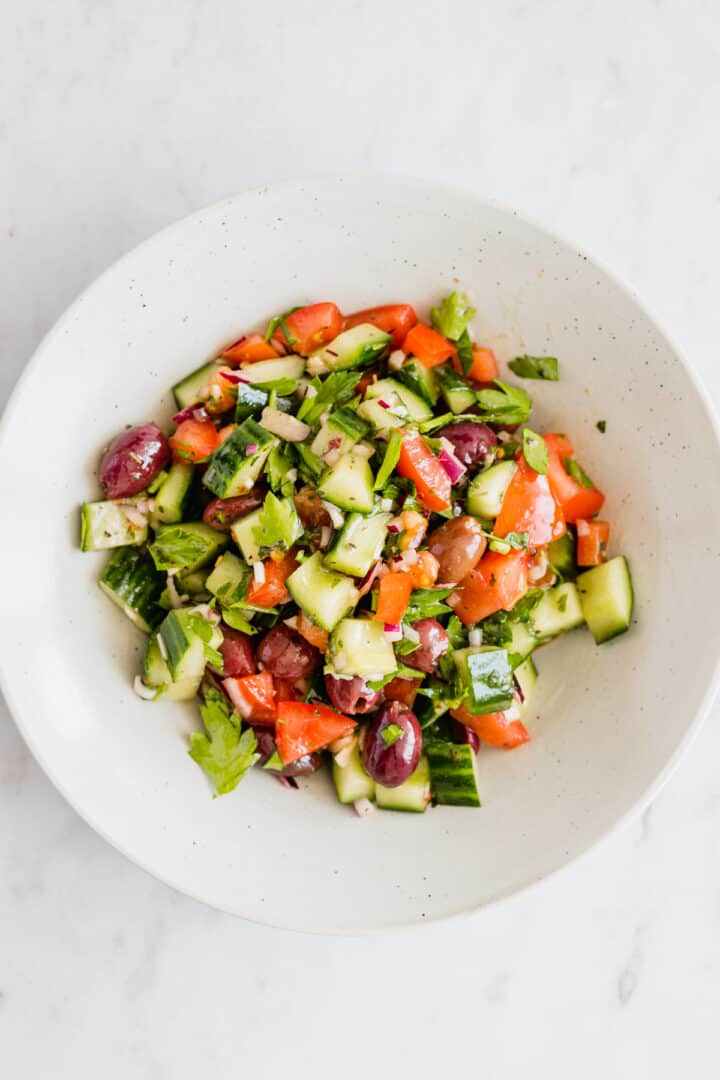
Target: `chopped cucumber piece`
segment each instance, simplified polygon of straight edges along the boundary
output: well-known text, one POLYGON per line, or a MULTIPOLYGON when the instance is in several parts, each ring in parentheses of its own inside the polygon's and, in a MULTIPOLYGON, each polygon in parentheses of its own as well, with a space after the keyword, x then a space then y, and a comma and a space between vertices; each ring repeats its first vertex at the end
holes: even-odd
POLYGON ((181 522, 188 503, 194 474, 194 465, 182 462, 175 462, 171 466, 167 476, 154 495, 155 508, 151 516, 151 520, 154 530, 161 523, 171 524, 181 522))
POLYGON ((454 650, 453 655, 462 683, 467 687, 468 693, 465 704, 471 714, 478 715, 505 710, 511 705, 514 691, 513 673, 507 650, 493 647, 472 646, 461 650, 454 650))
POLYGON ((263 468, 270 452, 278 443, 278 439, 250 418, 241 423, 213 454, 202 482, 219 498, 228 498, 247 493, 253 486, 263 468))
POLYGON ((240 549, 246 561, 251 564, 261 560, 274 548, 280 548, 286 552, 303 534, 303 526, 297 513, 293 499, 289 497, 277 500, 279 516, 274 519, 274 524, 278 527, 274 533, 269 533, 263 528, 264 516, 264 506, 233 523, 231 530, 233 539, 240 549))
POLYGON ((433 369, 427 367, 416 359, 412 358, 403 364, 401 368, 395 372, 395 378, 410 389, 415 395, 423 399, 432 407, 436 404, 440 391, 435 374, 433 369))
POLYGON ((283 358, 258 361, 243 367, 241 373, 243 378, 248 379, 251 384, 262 384, 272 382, 281 379, 298 379, 303 375, 306 362, 304 358, 296 355, 292 355, 283 358))
POLYGON ((484 519, 494 519, 499 515, 506 491, 515 472, 517 467, 514 461, 503 461, 492 465, 486 470, 478 474, 470 483, 467 494, 466 507, 468 513, 484 519))
MULTIPOLYGON (((269 402, 270 396, 269 392, 258 386, 241 383, 237 385, 237 398, 235 416, 236 422, 240 423, 249 417, 258 418, 269 402)), ((281 411, 288 412, 292 411, 293 403, 288 397, 275 397, 275 407, 281 411)))
POLYGON ((345 805, 351 804, 360 799, 364 798, 372 800, 375 795, 375 782, 368 774, 363 767, 357 742, 346 764, 340 767, 335 759, 332 764, 332 775, 339 802, 345 805))
POLYGON ((398 669, 392 643, 385 632, 383 623, 368 618, 344 618, 333 632, 330 644, 330 656, 333 669, 338 674, 361 676, 366 678, 381 677, 392 673, 398 669))
POLYGON ((158 528, 155 539, 148 549, 158 570, 175 570, 194 571, 207 564, 218 555, 228 546, 229 540, 228 536, 214 529, 201 521, 174 525, 163 525, 158 528))
POLYGON ((625 556, 618 556, 579 575, 576 582, 583 614, 596 642, 603 643, 628 630, 631 624, 634 604, 634 594, 629 566, 625 556))
POLYGON ((303 443, 296 443, 294 446, 299 456, 301 465, 300 468, 306 472, 308 478, 311 482, 315 482, 322 474, 325 468, 324 464, 311 450, 308 446, 303 443))
POLYGON ((180 681, 202 677, 207 660, 206 647, 217 649, 222 643, 222 631, 205 619, 202 623, 207 625, 207 640, 203 640, 192 623, 202 617, 193 613, 191 608, 170 611, 158 628, 161 650, 167 657, 167 665, 173 680, 180 681))
POLYGON ((551 542, 548 547, 548 558, 553 569, 565 579, 575 580, 578 572, 576 560, 576 548, 574 536, 568 531, 560 538, 551 542))
POLYGON ((200 396, 207 385, 212 375, 223 365, 218 361, 210 361, 197 368, 173 386, 172 390, 178 409, 184 409, 201 401, 200 396))
POLYGON ((287 579, 286 585, 293 599, 317 625, 329 632, 355 607, 359 598, 359 593, 352 579, 323 566, 323 556, 321 552, 317 552, 302 563, 287 579))
POLYGON ((361 403, 358 409, 358 415, 371 424, 375 431, 380 432, 389 430, 397 427, 401 427, 408 420, 395 415, 377 401, 373 399, 368 399, 361 403))
POLYGON ((206 582, 208 575, 208 568, 202 568, 197 570, 178 572, 175 578, 176 587, 179 593, 192 596, 206 592, 206 582))
POLYGON ((544 595, 531 614, 531 625, 540 639, 546 640, 581 626, 585 621, 576 586, 571 582, 566 582, 545 591, 544 595))
POLYGON ((381 513, 367 517, 354 512, 347 519, 342 530, 323 559, 324 565, 330 568, 355 577, 364 577, 374 563, 380 558, 387 536, 387 525, 393 516, 388 513, 381 513))
POLYGON ((311 446, 311 452, 320 457, 330 450, 336 451, 340 455, 345 453, 360 440, 366 436, 369 430, 369 425, 359 417, 353 409, 342 407, 330 416, 325 424, 321 426, 311 446))
POLYGON ((371 324, 361 324, 343 332, 322 349, 313 354, 331 371, 335 371, 368 366, 381 356, 386 351, 391 336, 371 324))
POLYGON ((504 644, 509 656, 511 664, 515 669, 532 653, 539 643, 537 638, 528 624, 524 622, 517 621, 510 624, 511 640, 504 644))
POLYGON ((424 399, 402 383, 390 378, 386 378, 369 385, 365 395, 366 400, 380 399, 389 401, 392 410, 399 403, 411 419, 417 422, 421 422, 431 419, 433 415, 432 409, 424 399))
POLYGON ((434 373, 442 395, 449 409, 456 415, 466 413, 476 404, 476 394, 462 377, 452 367, 441 366, 434 369, 434 373))
POLYGON ((376 783, 376 798, 377 806, 382 809, 420 813, 425 811, 430 800, 431 794, 431 781, 430 770, 427 757, 422 755, 414 772, 404 783, 396 787, 388 788, 376 783))
POLYGON ((205 589, 217 597, 224 607, 233 607, 243 603, 252 572, 248 564, 231 552, 225 552, 217 561, 214 568, 205 581, 205 589))
POLYGON ((525 661, 516 668, 514 673, 515 679, 520 689, 523 700, 520 706, 521 712, 524 712, 534 691, 538 678, 538 673, 534 662, 530 656, 525 661))
POLYGON ((158 605, 165 583, 165 575, 158 572, 149 553, 134 546, 116 549, 99 581, 100 588, 112 601, 120 607, 131 621, 143 631, 148 632, 161 620, 162 610, 158 605))
POLYGON ((322 498, 326 499, 344 510, 368 514, 372 511, 374 504, 373 488, 374 478, 367 458, 351 451, 346 454, 333 466, 322 474, 317 489, 322 498))
POLYGON ((141 545, 148 539, 148 524, 140 525, 130 520, 125 511, 125 507, 131 508, 143 496, 119 500, 107 500, 83 504, 81 510, 81 551, 103 550, 120 547, 141 545))
POLYGON ((479 807, 481 804, 478 786, 476 759, 473 749, 467 744, 460 745, 447 742, 432 741, 425 744, 425 750, 430 770, 433 801, 438 804, 479 807))
POLYGON ((149 638, 145 653, 143 681, 148 687, 157 689, 156 700, 161 698, 172 701, 185 701, 196 697, 205 669, 205 659, 203 650, 199 649, 197 655, 197 667, 195 673, 178 680, 173 680, 158 641, 158 634, 156 630, 149 638), (199 666, 202 659, 202 667, 199 666))

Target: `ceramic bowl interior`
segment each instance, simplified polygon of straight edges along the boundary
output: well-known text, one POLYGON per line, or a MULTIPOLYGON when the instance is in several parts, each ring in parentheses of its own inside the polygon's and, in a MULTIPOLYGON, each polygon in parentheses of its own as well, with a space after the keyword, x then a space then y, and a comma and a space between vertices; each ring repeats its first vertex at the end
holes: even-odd
POLYGON ((40 347, 7 409, 0 449, 2 504, 7 510, 2 567, 2 665, 6 695, 27 742, 52 780, 87 821, 122 852, 174 887, 239 916, 288 927, 329 932, 401 924, 471 910, 538 880, 588 848, 655 790, 702 713, 714 683, 719 643, 720 456, 713 420, 686 366, 638 302, 589 258, 511 213, 420 182, 368 177, 289 184, 244 194, 172 226, 119 261, 74 304, 40 347), (483 809, 435 808, 422 817, 379 812, 362 821, 336 803, 328 776, 314 777, 293 794, 263 775, 252 775, 230 796, 213 800, 204 776, 185 752, 185 734, 198 723, 194 705, 144 704, 130 689, 143 651, 143 638, 100 593, 96 584, 105 557, 78 551, 78 504, 98 496, 95 472, 100 450, 125 423, 171 418, 170 385, 238 334, 296 303, 333 298, 345 311, 389 301, 411 301, 426 315, 431 302, 455 287, 467 288, 479 309, 473 332, 504 362, 521 352, 559 356, 562 378, 558 384, 527 383, 535 399, 534 427, 568 432, 586 469, 606 492, 613 550, 629 556, 638 600, 632 632, 601 648, 580 631, 539 652, 540 682, 528 722, 533 742, 512 753, 484 749, 478 757, 483 809))

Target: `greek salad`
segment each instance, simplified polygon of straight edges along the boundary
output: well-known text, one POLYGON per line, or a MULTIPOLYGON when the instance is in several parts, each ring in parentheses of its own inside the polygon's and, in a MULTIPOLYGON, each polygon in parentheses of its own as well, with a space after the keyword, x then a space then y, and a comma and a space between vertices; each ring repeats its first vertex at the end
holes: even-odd
POLYGON ((113 550, 98 585, 147 637, 143 669, 135 680, 135 692, 146 701, 199 699, 202 728, 190 734, 189 756, 206 772, 216 794, 229 793, 252 767, 297 788, 296 777, 329 767, 339 801, 364 816, 375 808, 421 812, 430 804, 480 806, 476 754, 519 748, 531 738, 526 714, 538 675, 534 658, 547 642, 583 626, 602 644, 630 628, 634 591, 625 557, 608 557, 611 525, 600 517, 605 495, 581 467, 568 434, 533 430, 528 380, 559 381, 559 363, 555 357, 522 355, 507 365, 519 381, 506 382, 492 349, 474 343, 469 330, 475 312, 464 293, 452 292, 420 322, 411 304, 391 304, 344 315, 333 302, 312 303, 273 317, 264 333, 245 334, 175 384, 172 434, 153 423, 128 426, 108 446, 98 467, 103 499, 81 506, 81 550, 113 550))

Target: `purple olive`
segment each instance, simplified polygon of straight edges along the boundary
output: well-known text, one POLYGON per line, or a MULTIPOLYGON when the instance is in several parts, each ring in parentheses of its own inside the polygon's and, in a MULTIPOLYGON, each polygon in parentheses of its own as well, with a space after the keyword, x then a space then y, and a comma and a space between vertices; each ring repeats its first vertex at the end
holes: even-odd
POLYGON ((397 787, 410 777, 417 765, 422 751, 422 731, 415 715, 400 702, 392 701, 383 705, 368 727, 363 753, 364 766, 369 775, 384 787, 397 787))
POLYGON ((436 438, 446 438, 453 444, 455 455, 462 464, 468 468, 478 466, 483 462, 491 448, 497 444, 498 440, 496 434, 486 424, 467 421, 459 421, 442 429, 437 433, 436 438))
POLYGON ((380 692, 372 690, 361 677, 341 678, 327 674, 325 678, 325 684, 328 697, 332 705, 340 712, 346 715, 364 714, 372 711, 379 705, 381 698, 380 692))
POLYGON ((171 452, 167 439, 157 425, 151 423, 133 427, 123 432, 114 439, 102 457, 99 473, 100 482, 108 499, 116 499, 132 496, 143 490, 160 472, 170 460, 171 452))
POLYGON ((459 721, 453 719, 451 733, 453 742, 461 745, 465 744, 470 746, 475 753, 478 753, 480 746, 480 740, 476 733, 459 721))
POLYGON ((449 639, 447 633, 438 620, 429 617, 416 621, 411 627, 418 633, 420 640, 418 647, 411 653, 404 655, 403 660, 406 665, 426 674, 431 674, 435 672, 440 658, 449 650, 449 639))

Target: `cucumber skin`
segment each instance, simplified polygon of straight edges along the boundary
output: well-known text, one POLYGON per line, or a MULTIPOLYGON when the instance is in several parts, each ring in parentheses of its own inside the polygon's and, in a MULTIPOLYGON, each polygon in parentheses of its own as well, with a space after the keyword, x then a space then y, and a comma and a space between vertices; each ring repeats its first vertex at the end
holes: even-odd
POLYGON ((430 801, 430 772, 427 758, 423 753, 414 773, 402 784, 397 787, 388 788, 376 783, 376 801, 378 808, 382 809, 415 813, 424 813, 430 801))
POLYGON ((474 752, 468 744, 459 745, 442 742, 429 742, 425 747, 430 769, 433 801, 438 804, 459 806, 480 807, 481 802, 478 790, 474 752))
POLYGON ((214 361, 209 361, 191 372, 172 387, 172 392, 179 409, 183 409, 199 402, 197 394, 207 383, 215 370, 222 366, 220 362, 214 361))
POLYGON ((135 547, 124 547, 116 549, 100 579, 100 584, 104 591, 122 608, 126 606, 136 613, 137 618, 130 618, 142 629, 149 633, 160 621, 164 614, 158 603, 161 594, 165 584, 165 576, 158 573, 150 556, 146 551, 135 547))
POLYGON ((278 440, 258 424, 251 418, 247 418, 225 441, 213 454, 203 480, 204 485, 219 498, 235 497, 250 490, 263 467, 271 449, 278 444, 278 440), (254 444, 258 449, 248 457, 247 448, 254 444))
POLYGON ((583 612, 596 644, 604 644, 626 632, 631 626, 634 612, 635 602, 634 588, 629 564, 626 556, 617 556, 598 567, 594 567, 581 573, 576 580, 576 584, 583 612), (592 624, 595 620, 591 617, 591 622, 587 618, 586 609, 583 599, 587 593, 587 581, 588 575, 598 576, 595 572, 608 566, 620 559, 624 565, 629 595, 629 610, 627 618, 614 629, 606 633, 597 633, 592 624))

